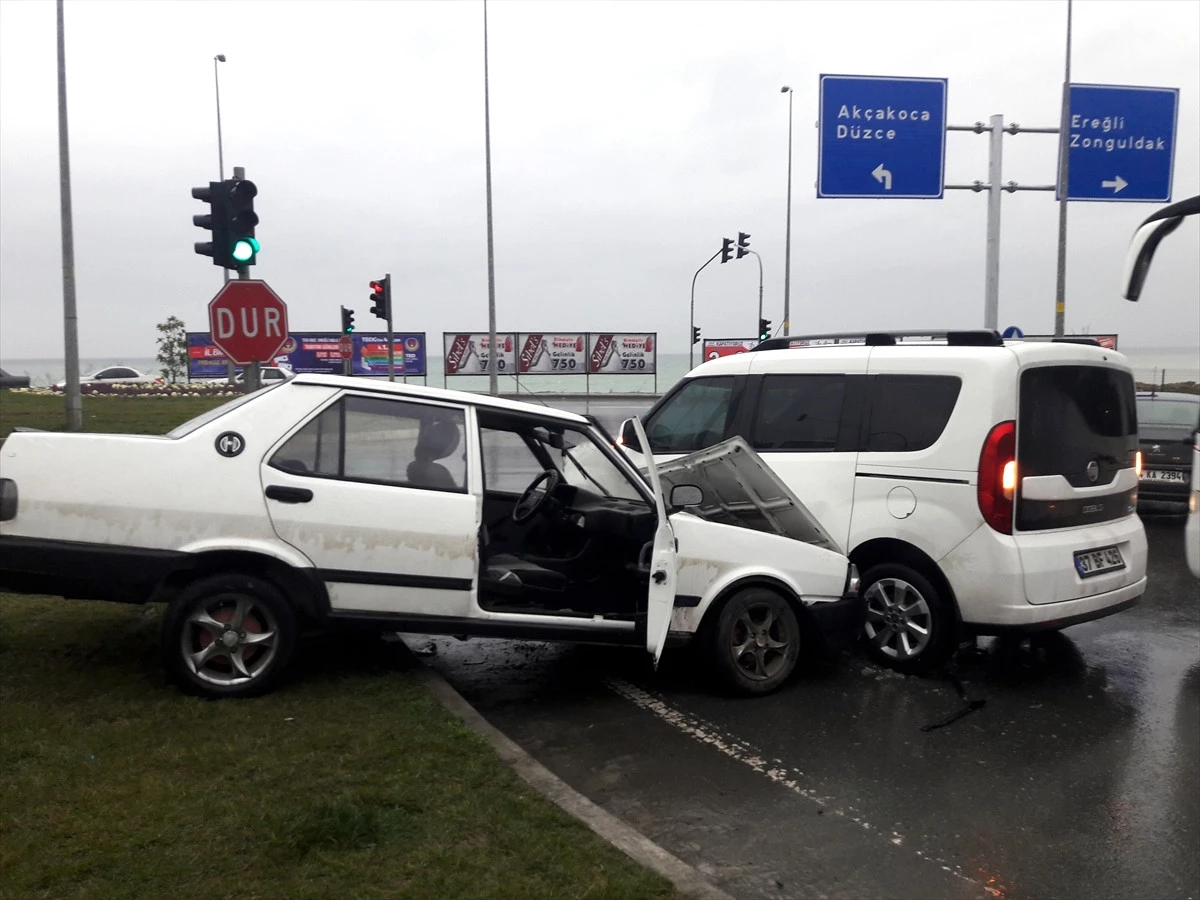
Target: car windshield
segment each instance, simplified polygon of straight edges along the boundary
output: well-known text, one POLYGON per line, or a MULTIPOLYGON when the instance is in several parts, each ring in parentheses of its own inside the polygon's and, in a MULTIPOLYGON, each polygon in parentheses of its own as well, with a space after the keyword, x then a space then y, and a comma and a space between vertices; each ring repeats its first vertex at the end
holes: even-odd
POLYGON ((177 439, 183 437, 252 400, 261 397, 267 392, 282 386, 285 382, 279 381, 253 392, 245 394, 210 410, 178 426, 167 434, 166 438, 177 439))
POLYGON ((1137 399, 1137 413, 1139 425, 1172 425, 1196 428, 1200 426, 1200 396, 1193 400, 1180 400, 1146 397, 1137 399))
POLYGON ((558 465, 567 484, 595 493, 600 493, 609 498, 644 501, 645 497, 618 466, 609 455, 605 453, 589 434, 574 431, 550 432, 539 429, 534 434, 546 447, 547 451, 558 465))

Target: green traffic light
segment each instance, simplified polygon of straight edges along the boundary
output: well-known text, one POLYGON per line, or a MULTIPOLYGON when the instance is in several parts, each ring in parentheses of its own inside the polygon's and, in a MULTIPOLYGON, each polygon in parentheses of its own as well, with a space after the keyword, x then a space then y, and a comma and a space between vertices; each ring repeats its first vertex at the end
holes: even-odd
POLYGON ((253 259, 256 255, 260 248, 256 239, 252 238, 247 238, 236 241, 233 247, 231 255, 237 262, 244 263, 253 259))

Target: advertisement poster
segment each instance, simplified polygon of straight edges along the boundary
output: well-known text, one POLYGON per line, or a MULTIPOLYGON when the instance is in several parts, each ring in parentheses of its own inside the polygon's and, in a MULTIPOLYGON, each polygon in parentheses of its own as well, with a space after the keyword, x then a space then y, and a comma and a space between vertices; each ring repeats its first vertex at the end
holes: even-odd
MULTIPOLYGON (((445 376, 460 375, 477 375, 490 374, 493 354, 488 333, 444 333, 444 372, 445 376)), ((497 374, 516 374, 516 352, 517 336, 513 333, 497 333, 499 346, 495 364, 497 374)))
POLYGON ((656 374, 656 335, 652 333, 616 333, 612 334, 588 334, 588 346, 589 374, 656 374))
POLYGON ((586 336, 582 333, 569 334, 561 333, 519 334, 520 352, 518 358, 519 374, 587 374, 586 336))
MULTIPOLYGON (((358 376, 386 376, 388 372, 387 334, 363 333, 353 333, 352 374, 358 376)), ((408 334, 393 334, 394 371, 396 375, 426 376, 426 342, 424 333, 408 334)))
POLYGON ((758 340, 750 337, 745 339, 704 339, 703 344, 703 359, 707 361, 747 352, 758 344, 758 340))
MULTIPOLYGON (((338 344, 340 336, 337 332, 317 332, 313 333, 292 333, 274 362, 286 365, 296 373, 342 374, 341 356, 338 344)), ((188 379, 226 378, 227 374, 227 358, 214 344, 208 332, 188 332, 188 379)), ((241 367, 236 367, 236 371, 241 371, 241 367)))

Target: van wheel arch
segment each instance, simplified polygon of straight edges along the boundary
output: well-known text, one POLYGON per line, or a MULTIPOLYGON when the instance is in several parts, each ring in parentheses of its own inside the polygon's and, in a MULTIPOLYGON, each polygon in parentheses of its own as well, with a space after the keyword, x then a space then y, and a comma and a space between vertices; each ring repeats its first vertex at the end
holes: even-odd
POLYGON ((961 615, 955 594, 944 574, 936 562, 923 551, 908 542, 890 538, 879 538, 865 542, 852 550, 848 557, 861 574, 875 566, 886 563, 897 563, 909 566, 924 575, 950 604, 960 631, 962 627, 961 615))
POLYGON ((150 601, 170 603, 191 583, 217 574, 238 573, 262 579, 276 587, 303 618, 312 621, 322 621, 330 610, 330 601, 324 584, 310 572, 290 566, 278 559, 255 552, 219 550, 196 554, 189 565, 176 569, 164 578, 155 589, 150 601))

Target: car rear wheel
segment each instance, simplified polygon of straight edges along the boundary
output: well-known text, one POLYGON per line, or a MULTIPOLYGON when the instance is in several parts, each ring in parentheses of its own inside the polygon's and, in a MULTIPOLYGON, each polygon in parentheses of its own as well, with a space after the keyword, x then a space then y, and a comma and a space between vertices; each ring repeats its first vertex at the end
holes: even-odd
POLYGON ((875 661, 889 668, 909 674, 927 673, 945 664, 953 653, 955 624, 953 612, 948 600, 942 597, 927 578, 916 570, 901 564, 886 563, 872 567, 862 578, 862 594, 866 608, 863 636, 867 654, 875 661))
POLYGON ((712 634, 712 649, 718 670, 726 684, 743 694, 768 694, 784 683, 793 672, 799 655, 802 633, 798 619, 790 604, 776 592, 763 588, 748 588, 734 595, 721 609, 712 634))
POLYGON ((289 603, 272 584, 252 576, 230 573, 201 579, 186 587, 168 607, 163 623, 162 646, 165 666, 170 679, 188 693, 215 698, 256 696, 273 689, 282 676, 296 644, 297 628, 295 615, 289 603))

